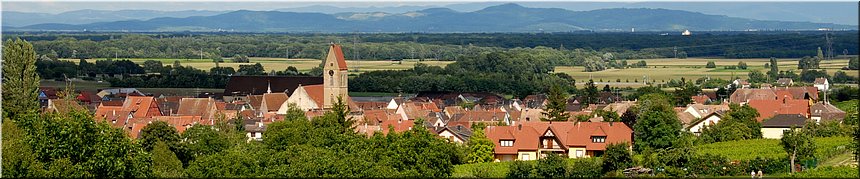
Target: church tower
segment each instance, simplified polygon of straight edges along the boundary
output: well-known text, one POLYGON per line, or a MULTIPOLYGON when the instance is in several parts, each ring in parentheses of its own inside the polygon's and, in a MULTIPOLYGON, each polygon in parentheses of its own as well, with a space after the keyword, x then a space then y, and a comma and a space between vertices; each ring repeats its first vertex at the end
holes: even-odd
POLYGON ((348 71, 342 50, 340 45, 332 43, 329 50, 323 67, 324 85, 324 102, 323 108, 331 108, 339 96, 344 100, 344 104, 348 99, 348 71))

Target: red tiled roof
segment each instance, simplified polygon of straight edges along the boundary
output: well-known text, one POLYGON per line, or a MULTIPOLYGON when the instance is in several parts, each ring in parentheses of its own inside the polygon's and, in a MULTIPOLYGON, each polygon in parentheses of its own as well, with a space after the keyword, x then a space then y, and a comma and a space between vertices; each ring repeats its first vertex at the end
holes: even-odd
POLYGON ((263 111, 261 112, 275 111, 279 110, 281 106, 285 101, 289 98, 287 94, 278 92, 274 93, 269 93, 263 94, 263 99, 262 99, 265 103, 268 111, 263 111))
POLYGON ((248 97, 249 103, 253 109, 254 107, 255 111, 256 109, 260 109, 263 97, 261 96, 263 95, 249 95, 248 97))
POLYGON ((766 119, 768 119, 778 114, 800 114, 808 117, 809 109, 809 101, 802 99, 797 100, 789 99, 783 100, 750 100, 748 105, 757 110, 760 116, 756 119, 760 122, 766 119))
POLYGON ((385 136, 389 133, 389 126, 391 126, 394 130, 394 132, 401 133, 399 132, 404 132, 410 130, 414 125, 414 120, 387 120, 380 124, 380 128, 385 136))
POLYGON ((154 98, 145 96, 130 96, 125 99, 122 108, 123 111, 128 111, 133 112, 133 116, 136 118, 139 118, 155 116, 161 116, 159 108, 154 98))
POLYGON ((500 154, 515 154, 519 151, 532 151, 537 150, 540 146, 540 138, 546 130, 552 130, 558 140, 565 148, 570 147, 583 147, 587 150, 605 150, 606 144, 619 143, 624 142, 630 144, 632 140, 632 130, 625 124, 618 122, 554 122, 550 124, 549 122, 525 122, 514 126, 490 126, 486 128, 487 137, 491 139, 495 144, 495 153, 500 154), (499 144, 501 139, 513 139, 515 144, 511 147, 503 147, 499 144), (594 143, 591 138, 593 136, 606 136, 605 143, 594 143))
POLYGON ((339 67, 339 70, 348 70, 341 47, 339 44, 333 44, 335 43, 331 44, 330 51, 333 51, 334 55, 339 67))
POLYGON ((322 108, 324 104, 324 90, 323 85, 319 84, 321 85, 314 85, 302 86, 306 92, 317 105, 321 105, 318 107, 322 108))

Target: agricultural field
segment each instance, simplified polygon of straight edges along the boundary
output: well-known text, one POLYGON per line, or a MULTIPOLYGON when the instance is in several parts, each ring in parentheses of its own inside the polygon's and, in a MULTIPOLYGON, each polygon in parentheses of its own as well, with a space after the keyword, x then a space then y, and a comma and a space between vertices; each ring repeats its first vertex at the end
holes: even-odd
MULTIPOLYGON (((756 157, 767 158, 782 158, 787 156, 786 152, 782 148, 779 140, 773 139, 755 139, 751 140, 721 142, 696 146, 696 152, 700 154, 708 153, 713 154, 723 155, 733 160, 744 160, 755 159, 756 157)), ((815 138, 815 142, 817 146, 815 154, 821 161, 844 153, 848 151, 851 141, 851 137, 825 137, 823 138, 815 138)))
MULTIPOLYGON (((259 62, 267 72, 273 70, 280 71, 284 70, 291 66, 296 67, 299 71, 306 72, 319 65, 322 61, 318 59, 296 59, 276 58, 250 57, 250 63, 235 63, 229 62, 229 59, 225 59, 225 62, 217 64, 222 67, 232 67, 237 70, 240 65, 252 65, 259 62)), ((429 60, 421 61, 408 59, 401 61, 361 61, 347 60, 347 65, 350 69, 350 73, 359 73, 368 71, 383 70, 401 70, 410 69, 418 63, 422 63, 432 66, 444 66, 454 61, 437 61, 429 60)), ((131 58, 130 61, 143 65, 144 61, 151 60, 161 61, 165 65, 171 65, 178 60, 182 66, 188 66, 207 71, 216 65, 211 59, 165 59, 131 58)), ((102 60, 105 58, 88 59, 88 62, 93 62, 97 60, 102 60)), ((78 63, 79 59, 62 59, 78 63)))
MULTIPOLYGON (((566 73, 577 79, 587 79, 592 78, 596 83, 602 79, 605 82, 614 82, 617 78, 623 82, 617 86, 643 86, 643 79, 654 80, 659 83, 673 79, 679 79, 683 77, 689 80, 694 80, 701 77, 706 77, 728 79, 735 77, 747 78, 747 73, 751 70, 758 70, 764 73, 768 70, 764 68, 764 63, 769 63, 769 59, 717 59, 695 58, 690 58, 686 59, 649 59, 645 60, 647 64, 648 68, 609 69, 597 72, 584 72, 584 67, 578 66, 564 66, 556 67, 556 72, 566 73), (739 69, 724 69, 723 66, 737 65, 741 61, 746 62, 749 68, 745 70, 739 69), (704 68, 708 61, 714 61, 718 68, 704 68), (628 79, 630 83, 625 83, 628 79), (638 79, 638 83, 633 82, 638 79)), ((846 65, 847 67, 848 59, 836 59, 829 61, 824 61, 820 62, 820 67, 826 70, 828 74, 832 75, 846 65)), ((787 70, 792 69, 799 74, 800 72, 797 68, 798 59, 779 59, 778 63, 780 70, 787 70)), ((856 70, 852 72, 845 72, 849 75, 858 76, 858 72, 856 70)), ((634 63, 639 60, 628 60, 628 63, 634 63)), ((577 80, 578 83, 585 80, 577 80)))

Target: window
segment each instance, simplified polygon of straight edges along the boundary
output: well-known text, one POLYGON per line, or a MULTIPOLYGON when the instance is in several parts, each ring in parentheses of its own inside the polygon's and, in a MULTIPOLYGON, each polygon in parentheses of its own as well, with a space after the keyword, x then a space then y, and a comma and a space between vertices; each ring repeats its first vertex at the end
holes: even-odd
POLYGON ((523 154, 522 155, 522 160, 530 160, 530 155, 527 153, 523 154))
POLYGON ((606 137, 604 136, 592 136, 592 142, 595 143, 605 143, 605 141, 606 137))
POLYGON ((582 150, 576 150, 576 152, 575 156, 578 157, 583 157, 584 155, 584 151, 582 150))
POLYGON ((501 146, 505 147, 509 147, 513 146, 514 141, 510 140, 501 140, 500 142, 501 146))

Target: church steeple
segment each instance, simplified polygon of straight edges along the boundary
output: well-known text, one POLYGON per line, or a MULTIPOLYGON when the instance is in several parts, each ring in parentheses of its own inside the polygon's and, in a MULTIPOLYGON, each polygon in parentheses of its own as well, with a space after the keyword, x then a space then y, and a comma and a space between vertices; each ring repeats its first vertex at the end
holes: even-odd
POLYGON ((348 70, 341 47, 339 44, 332 43, 325 61, 323 69, 324 71, 324 103, 323 108, 330 108, 337 99, 339 97, 346 101, 348 97, 348 78, 347 76, 348 70))
POLYGON ((271 88, 271 84, 270 81, 267 80, 267 86, 268 84, 267 89, 267 93, 271 93, 272 92, 271 88))

